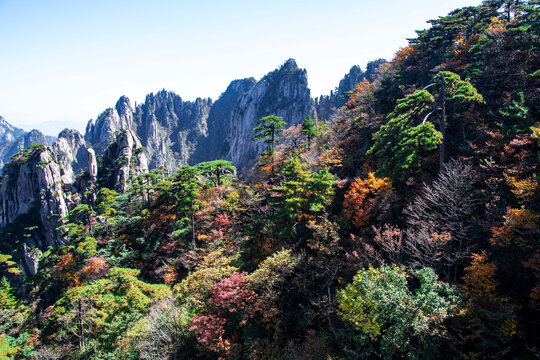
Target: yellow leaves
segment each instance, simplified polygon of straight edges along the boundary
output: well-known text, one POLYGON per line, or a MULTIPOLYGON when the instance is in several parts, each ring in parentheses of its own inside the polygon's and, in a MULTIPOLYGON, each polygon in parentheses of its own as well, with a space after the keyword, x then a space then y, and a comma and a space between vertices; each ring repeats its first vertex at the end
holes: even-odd
POLYGON ((464 283, 463 290, 473 301, 483 303, 491 303, 497 306, 501 306, 508 303, 508 299, 497 294, 495 279, 495 274, 497 269, 495 264, 487 261, 487 253, 484 251, 479 254, 474 253, 471 257, 472 259, 471 265, 465 269, 465 274, 463 278, 464 283))
POLYGON ((507 246, 511 243, 515 236, 511 229, 506 227, 493 227, 491 228, 492 236, 490 240, 491 245, 496 246, 507 246))
POLYGON ((298 263, 299 259, 293 255, 292 256, 291 250, 282 250, 270 256, 264 260, 254 272, 248 275, 248 280, 254 287, 262 287, 270 289, 276 284, 284 281, 286 276, 290 274, 298 263))
POLYGON ((238 206, 240 202, 240 193, 237 191, 232 191, 226 195, 224 202, 227 213, 231 214, 235 211, 238 206))
POLYGON ((492 227, 491 232, 492 232, 492 236, 490 240, 491 244, 495 246, 508 246, 512 244, 518 236, 528 232, 534 231, 537 227, 540 219, 540 215, 535 214, 523 206, 518 209, 514 208, 508 209, 504 217, 504 222, 502 227, 492 227))
POLYGON ((538 188, 538 184, 537 180, 533 177, 527 178, 520 180, 505 173, 504 175, 506 182, 511 188, 512 193, 520 200, 523 201, 529 198, 533 197, 538 188))
POLYGON ((510 319, 504 319, 499 326, 498 330, 500 334, 507 338, 507 340, 508 340, 515 335, 516 335, 517 331, 517 324, 516 320, 510 319))
POLYGON ((7 339, 5 334, 0 334, 0 358, 8 360, 13 359, 13 357, 7 355, 13 355, 17 353, 17 348, 10 345, 7 339))
POLYGON ((332 168, 341 167, 342 165, 343 158, 340 154, 340 152, 338 148, 332 147, 332 148, 325 151, 318 157, 318 163, 317 165, 323 168, 326 167, 332 168))
POLYGON ((344 204, 345 216, 351 220, 355 226, 360 227, 367 226, 371 216, 370 215, 371 208, 374 206, 378 199, 384 195, 390 194, 393 190, 392 184, 389 178, 381 178, 375 177, 373 173, 370 172, 367 179, 356 178, 352 184, 349 190, 345 195, 344 204))
POLYGON ((413 54, 416 49, 413 44, 409 44, 409 45, 400 48, 396 53, 393 60, 395 62, 400 62, 406 59, 413 54))
POLYGON ((504 226, 508 227, 519 228, 521 229, 530 230, 536 228, 538 220, 540 219, 540 216, 533 213, 529 210, 523 207, 519 209, 509 209, 506 213, 504 226))
POLYGON ((16 262, 12 261, 12 256, 10 255, 0 254, 0 266, 4 266, 8 267, 7 272, 18 275, 23 271, 19 270, 16 266, 16 262))
POLYGON ((537 141, 540 146, 540 124, 536 123, 538 124, 535 126, 531 126, 530 129, 532 133, 531 138, 537 140, 537 141))
POLYGON ((373 101, 373 84, 365 79, 361 82, 356 84, 355 89, 349 92, 349 100, 346 104, 347 107, 351 109, 356 108, 361 106, 365 107, 369 106, 373 101))
POLYGON ((174 267, 170 266, 167 267, 167 272, 163 275, 163 279, 166 284, 170 285, 176 283, 178 279, 178 275, 174 267))
POLYGON ((206 242, 207 239, 208 241, 209 236, 204 234, 199 234, 197 237, 198 240, 202 242, 206 242))
POLYGON ((491 23, 487 30, 486 31, 487 34, 493 37, 501 36, 504 31, 505 33, 506 29, 506 23, 501 19, 497 17, 492 17, 491 19, 491 23))
POLYGON ((98 257, 94 257, 86 260, 85 265, 79 272, 79 277, 83 280, 87 281, 96 279, 101 277, 105 275, 109 268, 108 264, 106 263, 104 258, 98 257))

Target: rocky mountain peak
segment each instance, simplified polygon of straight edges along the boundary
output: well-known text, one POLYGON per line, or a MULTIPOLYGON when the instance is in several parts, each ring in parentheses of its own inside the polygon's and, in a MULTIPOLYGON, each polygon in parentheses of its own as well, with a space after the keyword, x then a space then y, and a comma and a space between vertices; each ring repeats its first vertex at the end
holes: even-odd
POLYGON ((338 87, 328 95, 319 97, 316 102, 317 113, 320 119, 329 119, 336 111, 336 110, 344 106, 348 100, 347 93, 355 89, 356 84, 365 80, 372 82, 378 73, 378 67, 386 61, 384 59, 380 59, 368 63, 365 72, 363 72, 360 66, 356 65, 352 66, 350 70, 339 83, 338 87))
POLYGON ((20 152, 5 166, 0 187, 0 227, 15 221, 19 215, 30 213, 34 214, 32 220, 37 222, 41 229, 41 236, 30 240, 36 242, 32 245, 43 248, 57 244, 60 238, 60 233, 56 229, 61 223, 60 219, 67 215, 66 195, 62 186, 60 166, 56 161, 52 148, 41 145, 35 145, 20 152))
POLYGON ((18 137, 24 134, 24 130, 15 127, 10 124, 1 116, 0 117, 0 143, 9 142, 13 141, 18 137))
MULTIPOLYGON (((107 147, 103 155, 103 161, 98 171, 99 174, 103 174, 103 178, 100 180, 102 186, 113 188, 120 192, 124 192, 130 184, 131 179, 148 171, 147 159, 137 135, 130 129, 120 130, 114 141, 107 147)), ((93 152, 89 152, 88 155, 90 158, 93 152)), ((92 176, 93 168, 92 170, 90 175, 92 176)))
POLYGON ((293 58, 289 58, 281 67, 282 70, 297 70, 298 68, 298 66, 296 62, 293 58))
POLYGON ((90 145, 94 147, 97 153, 101 154, 104 150, 109 142, 119 130, 133 128, 133 110, 129 100, 126 96, 122 96, 117 102, 114 108, 108 108, 97 117, 96 121, 90 120, 86 129, 85 139, 90 145))
POLYGON ((86 143, 82 134, 76 130, 68 129, 64 129, 59 135, 52 147, 53 151, 56 156, 58 162, 62 167, 61 173, 62 177, 62 181, 66 184, 73 184, 76 173, 80 171, 86 171, 88 168, 86 143))
POLYGON ((231 114, 228 133, 225 143, 227 154, 225 158, 234 162, 236 166, 240 169, 251 165, 264 148, 263 141, 253 141, 253 128, 258 125, 258 120, 264 116, 275 115, 283 117, 288 127, 302 122, 307 115, 313 115, 315 111, 314 104, 308 87, 307 74, 304 69, 299 69, 293 59, 289 59, 280 68, 269 73, 258 82, 246 93, 241 96, 231 114))
POLYGON ((129 114, 133 113, 133 109, 131 105, 130 99, 124 95, 122 95, 117 102, 115 106, 116 111, 117 111, 120 116, 125 116, 129 114))
POLYGON ((254 87, 257 82, 254 78, 247 78, 232 81, 227 88, 213 104, 210 109, 207 121, 208 135, 199 144, 195 152, 190 160, 190 164, 195 164, 201 162, 224 158, 229 150, 224 147, 224 141, 229 131, 231 116, 241 97, 254 87))
POLYGON ((345 95, 349 91, 353 90, 355 88, 356 84, 362 81, 364 74, 362 70, 359 65, 355 65, 351 67, 351 68, 348 74, 345 75, 343 79, 339 82, 338 91, 338 95, 345 95))

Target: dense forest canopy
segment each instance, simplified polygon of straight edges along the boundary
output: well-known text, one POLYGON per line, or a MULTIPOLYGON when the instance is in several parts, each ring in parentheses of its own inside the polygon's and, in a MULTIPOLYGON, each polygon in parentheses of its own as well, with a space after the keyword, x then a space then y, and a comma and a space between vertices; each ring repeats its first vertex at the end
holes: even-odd
MULTIPOLYGON (((116 191, 90 178, 88 190, 62 220, 63 241, 46 249, 24 249, 40 262, 36 275, 23 276, 17 266, 18 246, 40 230, 31 213, 0 229, 0 359, 247 359, 536 358, 540 351, 540 193, 538 185, 540 151, 540 6, 538 0, 485 0, 481 5, 458 9, 433 21, 389 61, 380 65, 376 75, 357 84, 344 107, 329 119, 307 116, 304 123, 286 128, 287 119, 276 116, 263 117, 253 132, 254 141, 263 138, 268 147, 255 166, 239 175, 231 162, 219 160, 181 168, 172 175, 160 168, 131 178, 127 191, 116 191)), ((17 153, 4 169, 2 180, 9 187, 22 165, 47 150, 40 145, 17 153)))

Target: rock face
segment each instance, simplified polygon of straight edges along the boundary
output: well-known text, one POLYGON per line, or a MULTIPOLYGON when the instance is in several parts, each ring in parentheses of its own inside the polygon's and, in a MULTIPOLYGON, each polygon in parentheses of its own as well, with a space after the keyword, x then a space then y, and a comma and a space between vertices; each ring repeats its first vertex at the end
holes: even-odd
POLYGON ((357 83, 359 83, 365 80, 372 82, 375 76, 379 73, 378 69, 380 65, 387 61, 380 59, 368 63, 365 73, 358 65, 354 65, 339 83, 338 87, 327 96, 320 96, 316 101, 316 107, 319 118, 324 119, 330 119, 332 115, 336 112, 336 110, 344 106, 348 100, 347 98, 348 92, 354 90, 357 83))
POLYGON ((90 120, 86 128, 85 139, 88 143, 89 146, 93 147, 98 154, 102 154, 105 149, 108 145, 115 137, 118 131, 124 129, 131 129, 133 126, 133 111, 129 99, 123 95, 117 102, 115 108, 108 108, 97 117, 96 121, 90 120))
POLYGON ((52 147, 57 160, 62 168, 62 181, 66 184, 73 184, 75 176, 80 170, 84 171, 88 170, 87 150, 84 138, 77 130, 64 129, 59 135, 52 147))
POLYGON ((92 148, 88 148, 87 151, 87 157, 88 171, 91 181, 94 182, 97 180, 98 172, 97 158, 96 157, 95 152, 92 148))
POLYGON ((113 188, 120 192, 124 192, 130 184, 131 179, 141 174, 148 172, 148 166, 146 156, 140 142, 135 134, 132 130, 121 130, 117 136, 115 141, 108 146, 103 155, 103 160, 101 167, 98 171, 102 176, 100 179, 101 185, 109 188, 113 188))
POLYGON ((207 135, 207 120, 212 103, 210 99, 197 98, 194 102, 188 101, 183 101, 181 97, 171 92, 163 90, 155 94, 149 94, 143 104, 137 107, 134 116, 134 120, 137 135, 142 139, 142 144, 145 148, 150 168, 164 167, 171 172, 183 165, 188 163, 198 144, 207 135))
POLYGON ((317 114, 319 118, 328 119, 339 108, 345 105, 347 92, 353 90, 356 84, 365 79, 371 81, 383 59, 369 63, 365 73, 359 66, 353 66, 350 71, 340 82, 335 92, 315 100, 311 98, 305 70, 299 69, 294 59, 289 59, 278 69, 269 73, 259 81, 249 78, 233 81, 215 103, 208 99, 199 98, 194 101, 183 101, 180 96, 165 90, 147 95, 144 103, 133 108, 128 98, 123 96, 119 99, 114 108, 106 109, 95 121, 91 120, 88 124, 85 137, 88 146, 94 148, 96 155, 101 155, 121 130, 129 129, 140 139, 145 151, 150 169, 163 167, 171 173, 184 164, 194 165, 200 162, 221 159, 231 160, 239 169, 251 166, 265 147, 262 140, 253 142, 253 128, 258 125, 258 120, 264 116, 275 115, 283 117, 289 126, 301 123, 307 115, 317 114))
POLYGON ((184 164, 192 164, 219 159, 231 160, 240 170, 250 167, 266 147, 262 140, 253 141, 253 128, 259 125, 258 120, 266 115, 282 116, 288 127, 302 123, 306 116, 317 114, 319 118, 329 119, 335 111, 346 103, 344 96, 363 80, 373 81, 384 59, 369 63, 365 71, 354 65, 331 95, 312 100, 305 70, 299 69, 294 59, 289 59, 278 69, 269 73, 259 81, 249 78, 233 81, 214 104, 211 99, 198 98, 194 101, 184 101, 180 96, 165 90, 147 95, 144 103, 133 107, 127 97, 122 96, 113 107, 106 110, 88 123, 84 137, 75 130, 62 130, 52 147, 45 146, 49 140, 37 129, 27 133, 12 126, 0 116, 0 167, 13 155, 18 154, 3 169, 0 185, 0 227, 15 222, 23 227, 26 222, 38 225, 39 231, 25 241, 29 247, 21 255, 28 273, 37 271, 38 258, 34 249, 57 245, 61 240, 61 234, 56 230, 69 210, 81 202, 92 203, 95 199, 95 190, 105 186, 123 193, 135 177, 157 167, 163 167, 171 173, 184 164), (22 150, 33 144, 46 144, 22 150), (75 178, 81 170, 87 173, 75 178))
POLYGON ((39 146, 27 150, 12 161, 5 169, 0 188, 0 227, 13 222, 20 215, 34 211, 39 219, 42 238, 42 243, 35 244, 41 248, 57 245, 61 234, 55 229, 61 224, 59 219, 67 215, 66 195, 62 187, 60 165, 56 163, 52 148, 43 146, 39 146))
POLYGON ((225 91, 221 95, 217 101, 211 107, 207 121, 208 132, 206 138, 199 141, 199 144, 193 156, 189 159, 189 163, 193 165, 202 162, 214 160, 222 158, 226 155, 227 151, 224 147, 224 141, 228 134, 231 122, 231 116, 238 104, 241 97, 247 94, 257 83, 254 78, 245 78, 247 79, 236 80, 232 81, 225 91))
POLYGON ((118 101, 115 108, 108 109, 98 116, 96 121, 91 120, 88 124, 85 136, 86 141, 92 146, 97 154, 103 154, 106 148, 121 130, 129 129, 141 139, 142 146, 144 146, 150 168, 164 167, 172 172, 180 166, 187 163, 197 147, 198 141, 207 135, 207 119, 212 103, 210 99, 197 99, 193 102, 183 101, 181 97, 171 92, 163 90, 155 94, 148 94, 145 102, 133 109, 128 98, 123 95, 118 101))
POLYGON ((4 118, 0 116, 0 170, 4 164, 8 162, 10 157, 20 151, 22 148, 27 147, 33 144, 49 144, 44 134, 37 130, 33 130, 28 133, 21 129, 14 127, 7 122, 4 118))
POLYGON ((1 116, 0 117, 0 144, 2 144, 8 142, 12 142, 17 138, 24 134, 26 132, 23 130, 15 127, 10 124, 1 116))
POLYGON ((92 146, 98 155, 103 153, 106 147, 121 129, 130 129, 140 138, 146 154, 149 168, 165 167, 170 173, 185 164, 191 164, 218 159, 232 160, 239 168, 251 165, 264 148, 262 141, 252 142, 253 127, 257 126, 259 118, 270 115, 282 116, 289 126, 301 123, 307 115, 313 115, 315 111, 315 103, 311 97, 307 82, 306 70, 299 69, 294 59, 289 59, 278 69, 268 74, 258 82, 251 78, 234 80, 215 103, 208 99, 199 98, 194 101, 183 101, 180 96, 164 90, 147 96, 144 103, 133 109, 125 96, 121 97, 114 108, 107 109, 94 121, 89 122, 85 136, 87 143, 92 146))
POLYGON ((258 121, 261 117, 272 115, 281 116, 287 124, 287 127, 301 123, 307 115, 313 115, 315 111, 314 102, 311 97, 308 86, 306 70, 299 69, 294 59, 289 59, 278 69, 268 74, 259 81, 245 94, 241 96, 231 115, 229 122, 229 129, 224 146, 226 153, 225 159, 232 161, 240 170, 253 164, 256 158, 265 148, 263 140, 253 141, 253 128, 259 125, 258 121))

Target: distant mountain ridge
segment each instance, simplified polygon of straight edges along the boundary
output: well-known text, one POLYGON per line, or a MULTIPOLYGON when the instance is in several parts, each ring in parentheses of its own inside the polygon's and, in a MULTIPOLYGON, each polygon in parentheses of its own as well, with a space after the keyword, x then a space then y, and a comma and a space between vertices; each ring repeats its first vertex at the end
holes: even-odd
POLYGON ((252 141, 252 129, 261 117, 271 115, 282 116, 289 126, 300 124, 307 115, 329 119, 336 110, 345 105, 347 93, 355 88, 355 84, 365 79, 370 81, 384 60, 377 60, 369 63, 365 72, 357 65, 353 66, 330 95, 316 98, 311 97, 306 70, 298 67, 294 59, 289 59, 279 68, 270 72, 258 81, 253 78, 234 80, 215 102, 208 98, 198 98, 193 101, 184 101, 178 94, 165 90, 148 94, 144 102, 133 107, 129 98, 121 96, 113 108, 108 108, 87 124, 84 136, 76 130, 64 130, 55 138, 45 136, 38 129, 27 132, 12 126, 0 116, 0 166, 9 161, 9 157, 16 153, 22 148, 36 143, 50 145, 56 156, 62 164, 62 178, 65 183, 73 183, 77 173, 88 170, 87 149, 92 148, 96 155, 102 155, 121 130, 131 130, 139 140, 145 152, 149 169, 162 167, 171 173, 183 165, 218 159, 230 160, 240 169, 251 166, 263 148, 262 141, 252 141))
POLYGON ((51 145, 50 138, 46 136, 40 131, 35 129, 27 132, 22 129, 15 127, 10 124, 0 115, 0 174, 3 165, 9 161, 11 156, 12 156, 18 152, 23 148, 27 147, 33 144, 38 144, 51 145))

